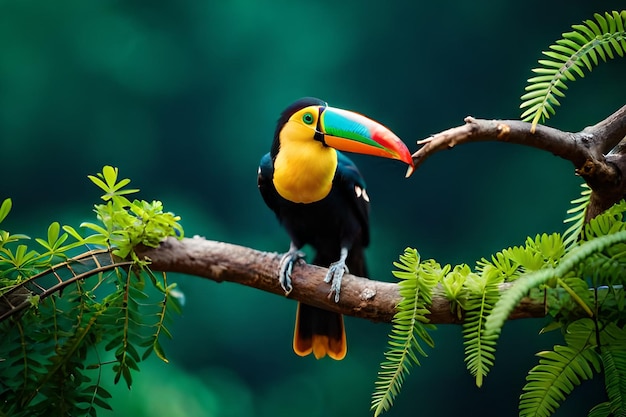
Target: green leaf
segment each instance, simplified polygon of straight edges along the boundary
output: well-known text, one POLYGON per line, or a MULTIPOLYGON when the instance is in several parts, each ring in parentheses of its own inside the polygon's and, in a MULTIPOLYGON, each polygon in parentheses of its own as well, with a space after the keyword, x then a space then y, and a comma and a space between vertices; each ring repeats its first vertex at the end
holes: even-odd
POLYGON ((110 189, 114 187, 117 181, 118 169, 118 168, 110 166, 106 165, 108 166, 104 166, 102 172, 102 176, 106 182, 106 183, 109 188, 110 189))
POLYGON ((590 411, 588 415, 588 417, 609 417, 611 414, 610 402, 603 402, 593 407, 590 411))
POLYGON ((422 347, 420 341, 433 348, 434 342, 426 330, 431 330, 435 327, 428 324, 428 307, 432 302, 432 293, 434 288, 441 279, 444 271, 438 264, 432 261, 420 262, 420 257, 416 249, 408 248, 400 257, 400 261, 393 264, 401 271, 393 271, 394 275, 400 279, 399 286, 402 299, 397 308, 397 312, 394 316, 392 330, 389 336, 388 349, 385 353, 385 359, 381 364, 372 399, 372 404, 371 408, 376 416, 389 409, 399 392, 411 366, 420 364, 418 355, 426 357, 426 353, 422 347))
POLYGON ((109 188, 107 184, 101 179, 96 176, 88 175, 88 178, 97 186, 101 189, 106 192, 108 192, 109 188))
POLYGON ((537 354, 540 358, 539 364, 532 368, 529 372, 526 379, 527 382, 523 389, 524 393, 520 397, 519 409, 521 417, 531 416, 540 417, 549 417, 559 406, 562 401, 584 380, 592 379, 594 372, 601 371, 600 359, 593 342, 594 327, 582 325, 567 330, 571 333, 577 333, 571 337, 575 340, 584 340, 584 342, 566 346, 556 345, 552 351, 544 351, 537 354))
POLYGON ((565 220, 564 223, 574 223, 563 233, 563 242, 566 248, 571 248, 577 241, 581 235, 584 225, 586 210, 590 200, 591 190, 586 183, 580 184, 583 189, 580 197, 571 201, 571 203, 575 206, 567 210, 567 214, 572 215, 565 220))
POLYGON ((156 354, 159 359, 166 363, 170 363, 166 356, 164 351, 160 343, 156 340, 153 346, 155 354, 156 354))
POLYGON ((113 200, 120 196, 137 192, 137 189, 122 189, 130 183, 130 179, 122 179, 118 181, 118 169, 108 165, 103 167, 102 172, 97 174, 96 176, 89 175, 88 178, 96 185, 106 193, 101 198, 106 201, 113 200))
POLYGON ((104 236, 108 236, 109 232, 101 226, 94 223, 88 222, 84 222, 82 223, 81 223, 80 227, 84 227, 92 230, 104 236))
POLYGON ((466 316, 463 325, 463 333, 465 349, 465 360, 467 368, 474 377, 477 386, 481 387, 484 379, 493 365, 495 358, 494 352, 497 338, 492 335, 486 335, 484 331, 485 322, 499 298, 499 285, 503 280, 503 276, 497 269, 484 266, 482 275, 468 274, 466 287, 470 290, 466 307, 466 316))
POLYGON ((2 203, 0 206, 0 223, 6 218, 10 211, 12 207, 12 201, 10 198, 6 198, 2 203))
POLYGON ((525 91, 533 91, 532 95, 527 93, 521 96, 522 119, 532 123, 531 132, 535 131, 536 126, 541 120, 549 118, 555 111, 554 107, 560 105, 555 96, 563 97, 564 80, 574 81, 576 77, 583 78, 585 74, 583 68, 591 71, 594 65, 598 65, 598 54, 603 61, 614 58, 614 50, 621 58, 626 52, 626 32, 623 24, 622 13, 613 12, 602 15, 594 14, 595 21, 590 19, 572 26, 573 32, 562 33, 563 38, 549 46, 549 50, 541 53, 549 59, 541 59, 537 62, 542 66, 531 70, 536 73, 549 75, 551 78, 543 77, 539 79, 535 77, 529 79, 525 91))
POLYGON ((48 229, 48 242, 52 248, 59 237, 60 228, 60 224, 58 222, 55 222, 51 223, 48 229))
POLYGON ((78 241, 82 242, 85 239, 72 227, 67 225, 63 225, 62 228, 64 231, 64 232, 68 233, 71 237, 78 241))
POLYGON ((626 415, 626 340, 622 339, 621 342, 613 346, 604 347, 602 351, 602 361, 605 372, 605 382, 607 394, 609 398, 608 406, 613 415, 626 415))

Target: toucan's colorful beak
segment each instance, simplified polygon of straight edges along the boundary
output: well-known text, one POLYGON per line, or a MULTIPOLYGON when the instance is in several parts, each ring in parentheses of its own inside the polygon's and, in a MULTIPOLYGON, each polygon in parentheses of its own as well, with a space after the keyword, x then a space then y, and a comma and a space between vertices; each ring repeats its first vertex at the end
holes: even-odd
POLYGON ((322 107, 318 128, 324 135, 324 142, 329 146, 342 151, 365 154, 400 160, 408 164, 407 177, 412 174, 414 165, 410 152, 404 143, 390 130, 384 126, 360 114, 345 110, 331 107, 322 107))

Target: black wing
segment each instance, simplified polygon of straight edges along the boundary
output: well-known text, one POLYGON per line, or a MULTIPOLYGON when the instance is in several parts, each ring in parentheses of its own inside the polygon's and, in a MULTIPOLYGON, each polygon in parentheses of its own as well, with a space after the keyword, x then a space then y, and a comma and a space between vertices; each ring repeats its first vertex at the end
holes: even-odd
POLYGON ((354 219, 359 225, 359 232, 351 237, 349 244, 349 251, 346 263, 351 273, 360 276, 364 277, 368 276, 365 258, 364 250, 369 244, 369 199, 364 180, 355 164, 346 156, 338 151, 338 165, 333 187, 338 189, 343 196, 342 201, 350 203, 345 208, 354 219))
POLYGON ((257 184, 264 201, 269 208, 276 213, 278 209, 277 205, 279 196, 273 184, 273 171, 274 173, 273 162, 269 152, 261 158, 258 173, 257 184))
POLYGON ((353 211, 361 226, 362 230, 362 242, 363 247, 369 246, 369 197, 366 191, 366 187, 365 182, 356 165, 346 156, 340 152, 337 152, 338 156, 338 164, 334 186, 339 187, 345 195, 346 200, 352 202, 352 207, 348 208, 353 211))

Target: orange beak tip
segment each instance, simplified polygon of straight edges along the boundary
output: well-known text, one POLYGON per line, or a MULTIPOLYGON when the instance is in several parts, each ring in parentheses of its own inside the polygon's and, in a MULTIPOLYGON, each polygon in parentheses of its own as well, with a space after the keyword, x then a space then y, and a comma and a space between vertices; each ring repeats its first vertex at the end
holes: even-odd
POLYGON ((405 178, 409 178, 413 173, 415 169, 413 164, 410 164, 407 169, 405 176, 405 178))

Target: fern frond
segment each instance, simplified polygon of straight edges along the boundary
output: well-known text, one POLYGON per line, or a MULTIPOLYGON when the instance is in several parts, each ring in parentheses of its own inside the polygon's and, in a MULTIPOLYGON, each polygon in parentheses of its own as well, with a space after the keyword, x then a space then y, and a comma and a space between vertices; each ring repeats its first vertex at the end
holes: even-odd
POLYGON ((558 264, 565 253, 565 247, 561 235, 557 233, 553 233, 549 235, 546 232, 541 235, 537 234, 534 240, 528 237, 526 240, 526 247, 530 250, 536 251, 539 255, 540 254, 545 265, 550 266, 554 266, 558 264))
POLYGON ((558 266, 543 269, 523 275, 504 293, 496 304, 491 314, 486 321, 485 330, 488 335, 495 334, 499 334, 507 318, 512 310, 527 293, 533 288, 545 283, 549 280, 554 278, 563 277, 578 264, 593 254, 602 251, 611 246, 622 242, 626 242, 626 231, 623 230, 613 234, 598 237, 590 241, 585 242, 569 251, 566 255, 562 257, 558 266))
POLYGON ((445 297, 449 302, 451 311, 457 318, 460 322, 462 320, 467 300, 467 291, 465 287, 466 275, 458 271, 461 269, 458 265, 454 270, 450 271, 450 265, 446 265, 442 271, 443 277, 440 283, 444 291, 445 297))
POLYGON ((626 415, 626 342, 622 341, 622 346, 610 346, 603 348, 601 357, 604 368, 606 389, 609 400, 608 404, 611 412, 614 416, 622 415, 626 415))
MULTIPOLYGON (((512 281, 517 279, 524 273, 540 270, 544 268, 556 265, 565 253, 565 247, 561 235, 557 233, 545 234, 537 234, 535 238, 527 237, 524 246, 517 246, 504 249, 499 255, 506 259, 511 266, 511 270, 506 277, 506 281, 512 281)), ((502 262, 492 264, 500 269, 502 262)), ((485 263, 483 258, 483 264, 485 263)))
POLYGON ((163 293, 163 300, 157 305, 156 322, 150 327, 154 329, 150 336, 146 337, 145 341, 140 344, 147 348, 142 356, 143 361, 153 352, 165 363, 169 362, 160 341, 163 334, 172 340, 172 334, 165 324, 166 320, 171 318, 172 309, 173 311, 181 314, 179 299, 180 292, 176 289, 177 283, 167 284, 167 276, 165 272, 162 272, 162 280, 158 280, 152 271, 146 269, 145 271, 152 280, 156 288, 163 293))
POLYGON ((592 345, 587 344, 577 348, 567 346, 555 345, 553 351, 544 351, 536 354, 541 358, 539 364, 530 370, 526 378, 527 382, 523 389, 524 393, 520 397, 519 409, 521 417, 531 416, 536 417, 549 417, 572 390, 583 381, 593 377, 593 371, 599 372, 601 370, 599 356, 592 345))
POLYGON ((420 341, 434 348, 434 342, 427 331, 435 328, 426 317, 429 313, 428 307, 432 302, 432 295, 433 289, 440 280, 442 273, 441 267, 433 261, 420 262, 419 254, 415 249, 407 248, 400 258, 400 262, 393 263, 400 271, 393 271, 394 276, 401 280, 399 284, 401 300, 393 319, 393 326, 389 338, 389 349, 384 353, 385 359, 380 366, 371 405, 375 417, 388 410, 401 389, 404 380, 409 371, 411 365, 420 365, 418 355, 427 356, 420 341))
POLYGON ((609 417, 611 413, 610 404, 608 401, 607 402, 603 402, 593 407, 588 414, 588 417, 609 417))
POLYGON ((105 324, 110 324, 110 318, 116 325, 116 332, 112 335, 112 339, 105 347, 106 351, 115 349, 114 353, 116 362, 113 367, 115 374, 114 383, 118 383, 122 376, 129 390, 132 384, 132 370, 138 371, 141 358, 136 348, 143 340, 141 333, 142 321, 139 310, 139 301, 149 297, 142 292, 132 280, 132 272, 124 274, 118 272, 122 290, 117 292, 111 297, 105 301, 109 306, 103 318, 105 324))
POLYGON ((600 372, 601 368, 600 357, 596 350, 596 323, 590 319, 580 319, 567 326, 565 337, 566 346, 556 345, 553 351, 546 351, 536 354, 541 358, 539 364, 530 370, 526 378, 527 383, 523 389, 524 393, 520 397, 520 416, 546 417, 551 415, 565 398, 584 380, 592 378, 595 372, 600 372))
POLYGON ((91 379, 84 371, 84 363, 87 353, 87 348, 95 342, 92 329, 96 324, 97 314, 92 316, 88 322, 80 325, 75 334, 68 338, 60 348, 56 350, 56 355, 49 358, 51 363, 47 366, 47 371, 38 382, 36 390, 31 393, 34 400, 36 394, 41 394, 49 399, 54 399, 58 409, 53 412, 49 411, 42 415, 51 416, 72 415, 81 411, 86 404, 92 406, 93 396, 85 393, 81 388, 85 384, 91 383, 91 379))
POLYGON ((503 278, 496 269, 491 269, 480 277, 473 274, 468 275, 466 279, 466 286, 470 292, 466 309, 467 313, 463 325, 463 333, 465 349, 465 360, 467 368, 475 378, 475 382, 478 387, 482 387, 483 379, 493 365, 495 358, 495 347, 497 336, 485 336, 484 329, 485 322, 499 298, 500 293, 498 285, 502 282, 503 278))
POLYGON ((507 248, 491 256, 491 261, 484 258, 476 262, 476 269, 480 274, 494 273, 494 269, 502 277, 504 281, 510 281, 514 280, 519 276, 521 264, 515 259, 513 248, 507 248))
POLYGON ((624 221, 624 212, 626 212, 626 200, 622 200, 615 204, 601 214, 592 219, 584 226, 583 233, 583 238, 586 240, 590 240, 596 237, 611 234, 626 229, 626 224, 624 221))
POLYGON ((563 34, 563 38, 558 40, 543 53, 547 58, 538 61, 541 66, 532 70, 537 76, 528 79, 528 84, 525 89, 526 93, 521 96, 522 103, 520 107, 523 111, 521 118, 526 121, 532 121, 531 133, 535 131, 536 126, 540 120, 545 120, 555 113, 555 107, 561 105, 556 97, 565 97, 563 91, 567 89, 566 81, 574 81, 576 77, 583 78, 585 74, 584 69, 590 71, 599 64, 598 56, 603 61, 607 62, 607 57, 611 59, 615 57, 614 52, 621 57, 626 53, 626 31, 623 26, 626 21, 626 10, 594 15, 595 21, 590 19, 580 24, 571 26, 575 30, 563 34))
MULTIPOLYGON (((584 261, 581 265, 578 273, 582 276, 590 278, 591 285, 596 288, 603 286, 608 286, 613 291, 618 291, 618 288, 622 288, 619 292, 623 291, 623 280, 624 270, 626 270, 626 243, 618 243, 607 248, 601 252, 593 255, 584 261)), ((581 237, 582 241, 587 240, 594 240, 601 237, 618 233, 626 230, 626 224, 623 217, 626 210, 626 203, 622 200, 584 225, 581 237)), ((619 293, 615 292, 612 295, 617 296, 616 301, 619 297, 619 293)))
MULTIPOLYGON (((31 330, 20 321, 16 321, 8 323, 4 323, 0 328, 2 335, 0 339, 0 345, 3 361, 0 361, 1 387, 0 397, 7 406, 2 409, 10 415, 18 410, 23 409, 28 400, 31 391, 36 387, 38 378, 46 374, 46 368, 44 363, 46 352, 50 348, 50 344, 40 343, 33 339, 31 330)), ((50 323, 42 323, 42 327, 50 323)))
POLYGON ((599 333, 599 337, 601 350, 601 357, 605 375, 605 385, 607 394, 609 401, 600 404, 592 409, 590 416, 593 413, 599 415, 605 411, 607 415, 618 416, 622 416, 626 415, 626 327, 620 327, 616 322, 612 321, 606 324, 599 333))
POLYGON ((567 249, 571 248, 575 244, 579 238, 583 229, 586 211, 587 207, 589 204, 591 193, 591 189, 585 182, 581 184, 582 189, 580 197, 579 197, 571 201, 573 207, 567 210, 567 214, 572 216, 565 219, 563 223, 572 223, 563 234, 563 238, 564 244, 567 249))

